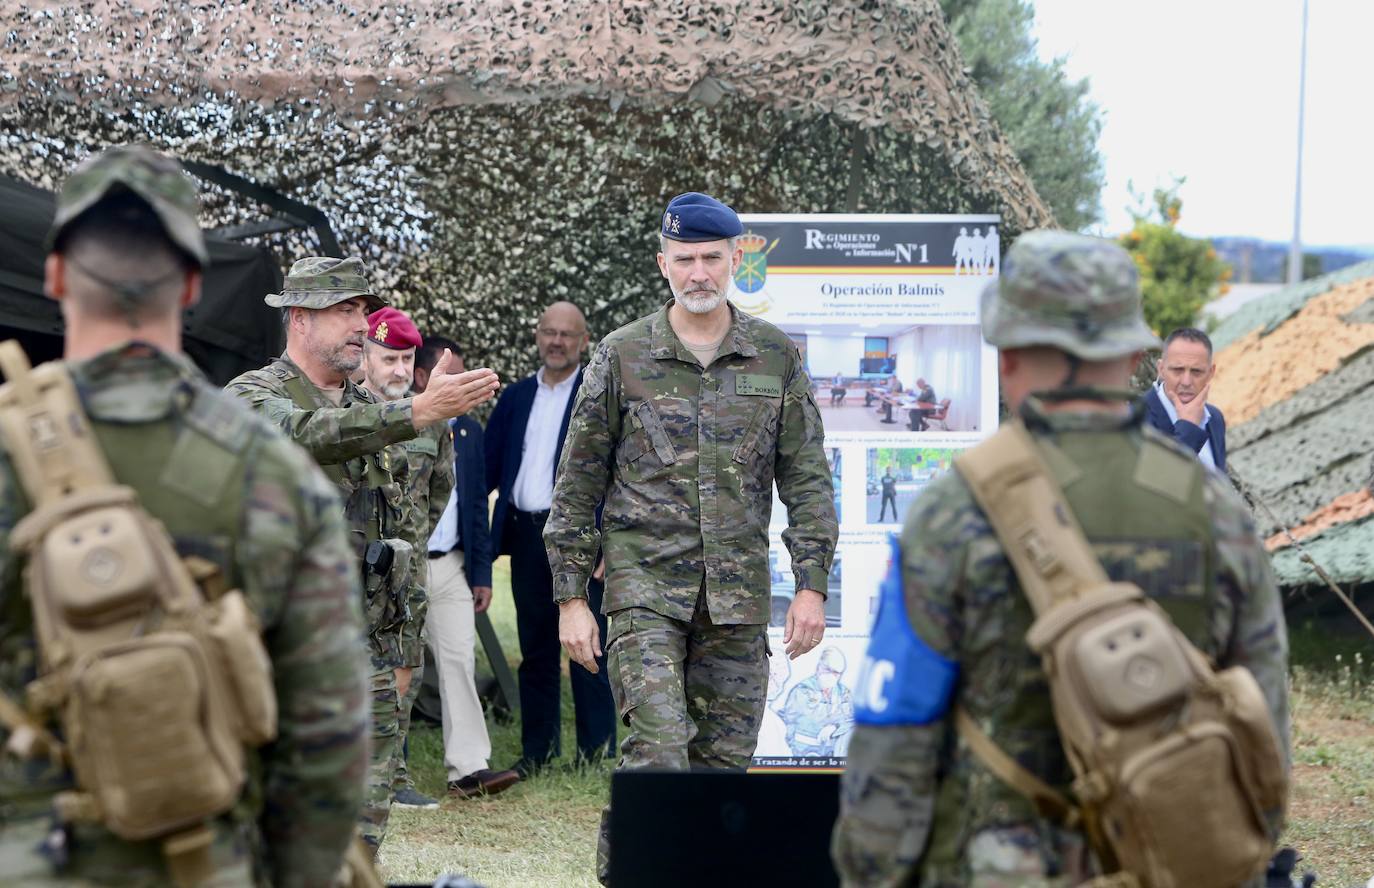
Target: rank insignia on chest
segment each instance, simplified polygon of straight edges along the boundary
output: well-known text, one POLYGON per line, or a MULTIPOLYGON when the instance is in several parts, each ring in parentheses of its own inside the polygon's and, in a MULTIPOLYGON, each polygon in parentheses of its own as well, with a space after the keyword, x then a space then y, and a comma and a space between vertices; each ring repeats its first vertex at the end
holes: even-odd
POLYGON ((747 374, 736 374, 735 379, 735 394, 743 396, 757 396, 782 397, 782 382, 781 377, 773 375, 747 374))

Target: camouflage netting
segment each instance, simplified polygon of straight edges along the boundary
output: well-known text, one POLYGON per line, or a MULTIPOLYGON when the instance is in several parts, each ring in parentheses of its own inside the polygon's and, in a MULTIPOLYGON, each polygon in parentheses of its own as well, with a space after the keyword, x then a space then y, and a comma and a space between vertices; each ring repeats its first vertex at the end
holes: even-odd
POLYGON ((1257 513, 1261 533, 1267 537, 1281 583, 1291 586, 1314 584, 1318 579, 1281 531, 1290 527, 1321 565, 1340 583, 1374 582, 1374 507, 1370 507, 1370 416, 1374 414, 1374 261, 1280 290, 1246 306, 1216 330, 1218 374, 1210 398, 1228 413, 1228 463, 1274 513, 1257 513))
MULTIPOLYGON (((843 211, 852 183, 862 212, 1001 212, 1009 235, 1053 222, 967 77, 936 0, 752 0, 746 3, 561 0, 433 3, 261 2, 168 6, 149 0, 120 0, 38 8, 8 3, 0 15, 0 171, 51 189, 77 159, 104 145, 142 139, 185 158, 215 163, 326 212, 345 249, 371 262, 379 282, 427 329, 451 332, 468 346, 470 357, 512 376, 529 371, 531 327, 541 305, 565 297, 585 307, 596 335, 644 312, 667 294, 652 259, 657 217, 670 195, 692 189, 714 192, 743 211, 843 211)), ((210 226, 261 218, 265 209, 207 184, 204 220, 210 226)), ((262 238, 285 262, 318 250, 312 235, 296 232, 262 238)))

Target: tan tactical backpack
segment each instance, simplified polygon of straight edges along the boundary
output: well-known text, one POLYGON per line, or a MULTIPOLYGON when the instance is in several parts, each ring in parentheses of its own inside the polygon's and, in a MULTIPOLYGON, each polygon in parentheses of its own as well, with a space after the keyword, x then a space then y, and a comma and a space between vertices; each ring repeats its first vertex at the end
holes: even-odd
POLYGON ((1283 809, 1289 778, 1272 718, 1256 679, 1243 666, 1218 671, 1136 584, 1110 582, 1023 424, 1013 421, 982 445, 954 461, 998 535, 1037 617, 1025 640, 1041 658, 1049 683, 1055 719, 1073 773, 1075 802, 1065 798, 1000 750, 963 709, 956 712, 957 729, 972 751, 994 774, 1030 799, 1043 814, 1086 833, 1106 873, 1096 884, 1164 888, 1238 885, 1260 873, 1274 850, 1263 813, 1283 809))
POLYGON ((161 839, 171 873, 180 885, 195 885, 209 873, 210 820, 237 804, 245 781, 245 748, 265 744, 276 735, 276 704, 270 662, 260 638, 257 621, 239 590, 224 590, 217 569, 206 560, 179 557, 165 528, 140 506, 135 490, 117 483, 89 425, 69 374, 55 362, 32 371, 21 349, 12 341, 0 344, 0 366, 8 382, 0 389, 0 436, 33 507, 11 533, 10 547, 28 561, 24 577, 39 648, 39 677, 27 687, 26 706, 0 696, 0 718, 10 730, 9 751, 31 757, 46 756, 70 766, 78 789, 56 797, 57 815, 67 821, 98 822, 127 841, 161 839), (60 740, 43 726, 60 724, 60 740))

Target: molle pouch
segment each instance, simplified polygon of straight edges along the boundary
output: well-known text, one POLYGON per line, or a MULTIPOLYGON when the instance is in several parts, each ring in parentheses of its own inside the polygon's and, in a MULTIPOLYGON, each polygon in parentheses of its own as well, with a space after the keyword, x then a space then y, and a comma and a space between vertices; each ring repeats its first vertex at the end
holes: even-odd
POLYGON ((1071 660, 1098 714, 1109 723, 1122 724, 1156 713, 1178 702, 1188 693, 1193 677, 1184 653, 1180 648, 1175 627, 1157 608, 1145 606, 1124 609, 1084 629, 1074 641, 1071 660))
POLYGON ((367 596, 365 611, 369 626, 372 631, 391 628, 408 620, 407 596, 412 573, 413 547, 406 541, 394 537, 373 542, 370 546, 379 546, 387 551, 375 563, 385 562, 388 566, 385 573, 380 574, 364 566, 365 591, 367 596))
POLYGON ((1233 667, 1216 673, 1216 687, 1221 696, 1224 716, 1231 730, 1240 741, 1245 754, 1244 763, 1260 809, 1265 812, 1283 810, 1287 804, 1289 777, 1279 738, 1262 691, 1252 673, 1244 667, 1233 667))
POLYGON ((44 537, 37 557, 42 558, 52 593, 52 605, 60 610, 63 622, 79 629, 91 629, 119 621, 146 609, 156 598, 161 581, 159 560, 136 513, 127 506, 108 506, 78 513, 58 523, 44 537))
POLYGON ((1123 870, 1134 874, 1147 888, 1187 888, 1194 885, 1237 886, 1259 873, 1273 850, 1261 812, 1248 784, 1244 751, 1227 725, 1218 721, 1201 721, 1169 734, 1122 760, 1115 791, 1102 808, 1101 823, 1123 870))
POLYGON ((240 738, 244 744, 254 747, 263 745, 276 738, 277 730, 277 706, 270 659, 262 643, 258 622, 239 590, 233 590, 217 598, 208 608, 208 634, 221 666, 221 671, 227 678, 229 701, 240 738))
POLYGON ((70 691, 65 716, 71 756, 79 785, 92 797, 107 828, 127 840, 147 839, 200 823, 228 809, 236 801, 244 780, 243 749, 232 737, 223 700, 218 699, 217 688, 201 645, 189 633, 163 632, 119 644, 105 646, 78 659, 70 673, 70 691))

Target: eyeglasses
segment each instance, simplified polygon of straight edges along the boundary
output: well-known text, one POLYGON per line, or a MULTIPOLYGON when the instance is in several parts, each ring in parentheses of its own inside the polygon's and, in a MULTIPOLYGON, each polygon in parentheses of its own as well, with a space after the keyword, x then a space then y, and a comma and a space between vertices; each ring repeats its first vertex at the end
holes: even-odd
POLYGON ((543 327, 539 327, 536 331, 539 336, 549 339, 574 341, 586 334, 583 332, 578 332, 558 330, 543 327))

